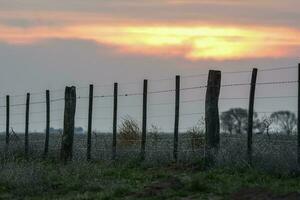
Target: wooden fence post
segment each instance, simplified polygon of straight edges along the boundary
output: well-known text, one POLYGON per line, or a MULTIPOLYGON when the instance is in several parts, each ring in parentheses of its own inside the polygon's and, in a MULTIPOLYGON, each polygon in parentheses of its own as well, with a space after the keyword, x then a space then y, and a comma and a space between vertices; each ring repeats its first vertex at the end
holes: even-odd
POLYGON ((89 104, 88 119, 88 123, 87 140, 87 160, 90 160, 91 158, 91 143, 92 127, 92 123, 93 107, 93 85, 90 85, 89 90, 89 104))
POLYGON ((205 138, 207 146, 207 151, 206 158, 209 163, 209 164, 213 164, 214 157, 214 153, 218 153, 217 152, 219 148, 220 138, 220 131, 219 110, 218 106, 220 90, 221 82, 221 71, 210 70, 209 72, 207 86, 205 105, 205 125, 206 129, 205 138))
POLYGON ((298 136, 297 141, 298 145, 297 146, 297 152, 298 150, 297 155, 298 167, 300 167, 300 62, 298 65, 298 109, 297 124, 297 138, 298 136))
POLYGON ((10 136, 9 130, 10 128, 10 97, 8 94, 6 97, 6 149, 8 149, 10 136))
POLYGON ((174 143, 173 156, 175 161, 177 162, 178 160, 178 139, 179 121, 179 114, 180 96, 180 76, 178 75, 176 76, 175 85, 176 85, 175 92, 175 115, 174 132, 174 143))
POLYGON ((75 122, 76 102, 76 87, 72 86, 73 87, 66 87, 65 92, 65 99, 64 120, 64 125, 62 138, 61 149, 61 159, 64 163, 72 159, 73 144, 74 132, 75 122))
POLYGON ((25 154, 26 158, 28 156, 29 146, 28 147, 29 143, 29 139, 28 137, 29 131, 29 114, 30 98, 30 93, 27 93, 26 104, 26 110, 25 125, 25 154))
POLYGON ((146 146, 146 142, 147 124, 147 98, 148 84, 148 80, 144 80, 143 85, 143 113, 142 130, 141 147, 141 159, 144 160, 145 160, 145 158, 146 150, 145 152, 146 146))
POLYGON ((45 135, 46 133, 45 137, 44 152, 44 156, 47 156, 48 155, 49 143, 50 126, 50 91, 48 90, 46 90, 46 126, 45 135))
POLYGON ((248 116, 248 129, 247 134, 248 132, 247 143, 247 151, 248 161, 251 166, 252 164, 252 145, 253 127, 253 118, 254 108, 255 92, 257 76, 257 70, 255 67, 252 72, 251 84, 249 101, 248 116))
POLYGON ((118 97, 118 83, 114 83, 114 96, 113 113, 113 133, 112 150, 112 159, 115 160, 116 158, 116 154, 117 138, 117 113, 118 97))

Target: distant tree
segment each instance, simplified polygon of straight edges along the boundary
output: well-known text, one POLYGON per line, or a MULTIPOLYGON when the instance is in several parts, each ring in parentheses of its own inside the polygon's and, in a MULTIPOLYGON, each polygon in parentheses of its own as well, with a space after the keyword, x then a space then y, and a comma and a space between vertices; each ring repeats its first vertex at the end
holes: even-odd
POLYGON ((257 124, 256 128, 257 128, 259 134, 263 134, 266 133, 269 138, 270 136, 270 128, 273 123, 274 120, 269 116, 264 115, 260 120, 258 118, 256 124, 257 124))
POLYGON ((275 124, 276 123, 280 128, 282 132, 286 132, 287 135, 290 135, 295 128, 297 123, 296 117, 295 114, 289 111, 279 111, 272 113, 270 117, 271 117, 272 121, 273 119, 275 124))
POLYGON ((50 134, 55 134, 62 133, 62 129, 58 128, 58 129, 52 127, 51 126, 49 130, 50 134))
POLYGON ((220 119, 221 117, 221 125, 224 131, 230 133, 230 134, 234 133, 241 134, 246 130, 247 125, 247 121, 248 113, 246 109, 240 108, 232 108, 222 113, 220 119))
POLYGON ((235 121, 231 114, 230 115, 229 111, 226 111, 222 113, 220 117, 221 119, 221 125, 223 129, 225 132, 226 133, 232 134, 234 129, 234 121, 235 121))
POLYGON ((84 132, 84 128, 80 127, 75 127, 74 131, 76 135, 77 134, 83 134, 84 132))
MULTIPOLYGON (((239 134, 246 133, 247 129, 248 119, 248 112, 246 109, 240 108, 232 108, 227 111, 223 112, 220 117, 221 119, 221 125, 224 131, 230 134, 234 133, 239 134)), ((259 127, 260 123, 258 117, 257 119, 257 114, 258 113, 254 112, 253 117, 254 117, 253 124, 253 129, 259 129, 259 127)))

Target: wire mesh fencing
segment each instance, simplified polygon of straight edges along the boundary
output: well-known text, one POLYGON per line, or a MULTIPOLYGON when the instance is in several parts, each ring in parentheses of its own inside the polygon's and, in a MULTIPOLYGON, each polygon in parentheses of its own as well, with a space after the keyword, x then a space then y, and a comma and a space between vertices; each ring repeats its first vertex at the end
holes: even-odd
MULTIPOLYGON (((297 166, 297 125, 298 87, 297 66, 291 66, 258 70, 258 78, 256 85, 253 125, 252 148, 253 163, 267 168, 280 160, 283 167, 297 166)), ((92 124, 91 139, 91 157, 95 160, 110 160, 114 156, 112 147, 113 141, 114 117, 113 112, 115 108, 114 101, 114 84, 94 85, 92 117, 89 117, 90 99, 89 87, 77 87, 75 124, 73 146, 73 159, 86 159, 88 148, 87 132, 90 119, 92 124)), ((220 134, 219 161, 229 163, 242 163, 247 161, 248 125, 248 112, 251 71, 222 72, 221 93, 219 98, 220 134)), ((147 127, 145 151, 145 159, 154 162, 170 162, 174 160, 174 138, 176 115, 176 98, 175 77, 157 80, 149 80, 147 95, 147 113, 146 117, 147 127)), ((178 162, 191 162, 204 158, 207 150, 205 135, 205 100, 208 74, 194 74, 196 75, 181 76, 179 108, 178 147, 178 162)), ((65 96, 64 90, 50 90, 50 114, 49 145, 46 144, 45 137, 47 115, 45 93, 31 93, 29 109, 29 155, 33 157, 45 156, 45 144, 49 150, 46 156, 59 157, 61 149, 61 143, 63 135, 65 96)), ((117 159, 134 159, 139 158, 141 154, 143 115, 143 82, 119 83, 116 125, 117 132, 116 139, 116 149, 117 159)), ((13 154, 24 153, 25 138, 24 131, 26 123, 26 95, 8 96, 11 101, 7 102, 7 97, 1 98, 1 113, 0 118, 3 123, 0 126, 4 133, 0 135, 1 151, 13 154)))

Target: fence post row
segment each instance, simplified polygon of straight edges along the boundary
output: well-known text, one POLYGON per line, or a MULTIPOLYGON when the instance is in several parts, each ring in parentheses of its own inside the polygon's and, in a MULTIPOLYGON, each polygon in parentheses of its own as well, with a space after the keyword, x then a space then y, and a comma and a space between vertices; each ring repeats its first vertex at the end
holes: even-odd
POLYGON ((116 158, 116 153, 117 137, 117 113, 118 97, 118 83, 114 83, 114 95, 113 112, 113 133, 112 150, 112 159, 115 160, 116 158))
POLYGON ((87 160, 90 160, 91 158, 91 143, 92 127, 92 123, 93 107, 93 97, 94 99, 93 90, 93 85, 90 85, 89 90, 89 104, 88 119, 88 123, 87 140, 87 160))
POLYGON ((298 65, 298 109, 297 124, 297 138, 298 136, 297 141, 298 145, 297 146, 297 158, 299 168, 300 166, 300 62, 298 65))
POLYGON ((178 160, 178 138, 179 122, 179 118, 180 94, 180 76, 178 75, 176 76, 175 85, 175 115, 174 132, 174 143, 173 156, 175 161, 177 162, 178 160))
POLYGON ((252 150, 253 124, 254 105, 255 95, 256 84, 257 76, 257 68, 254 68, 252 72, 251 83, 249 100, 248 117, 248 129, 247 134, 248 132, 247 139, 247 150, 248 162, 251 166, 252 164, 252 150))
POLYGON ((45 141, 44 152, 44 156, 47 156, 48 155, 49 143, 50 126, 50 91, 48 90, 46 90, 46 127, 45 134, 46 132, 45 141))
POLYGON ((6 148, 8 148, 10 136, 9 130, 10 126, 10 97, 8 94, 6 97, 6 148))
POLYGON ((148 80, 144 80, 143 85, 143 112, 142 129, 141 147, 141 160, 144 160, 145 158, 146 150, 145 152, 146 146, 146 142, 147 124, 147 100, 148 84, 148 80))
POLYGON ((65 92, 65 100, 64 121, 64 125, 62 138, 61 151, 61 159, 64 163, 72 159, 73 147, 74 131, 75 121, 76 101, 76 87, 72 86, 73 87, 66 87, 65 92))
MULTIPOLYGON (((220 143, 220 129, 219 110, 218 106, 221 84, 221 71, 209 70, 205 103, 205 137, 208 153, 207 158, 211 159, 213 155, 212 153, 218 150, 220 143)), ((64 122, 60 156, 62 161, 67 161, 72 159, 73 144, 75 124, 76 100, 76 87, 72 86, 65 89, 65 99, 64 122)), ((258 68, 253 68, 252 72, 248 112, 247 143, 247 154, 249 164, 252 164, 252 157, 253 151, 252 147, 253 141, 253 125, 254 109, 255 93, 258 68)), ((180 98, 180 76, 177 74, 175 82, 175 112, 174 135, 173 157, 176 162, 178 161, 178 145, 180 98)), ((141 149, 141 159, 145 160, 146 150, 147 122, 147 107, 148 85, 148 80, 144 80, 143 84, 143 117, 142 126, 141 149)), ((116 159, 117 139, 117 118, 118 96, 118 83, 114 83, 113 108, 113 130, 112 153, 112 159, 116 159)), ((89 89, 89 105, 88 120, 87 143, 87 160, 91 160, 91 145, 93 106, 93 85, 90 85, 89 89)), ((50 91, 46 89, 46 122, 44 154, 46 156, 48 155, 49 147, 50 121, 50 91)), ((25 136, 24 147, 25 155, 27 158, 29 151, 29 125, 30 97, 30 93, 27 93, 26 98, 25 129, 25 136)), ((300 167, 300 83, 300 62, 298 65, 298 106, 297 129, 297 162, 300 167)), ((6 95, 6 135, 5 139, 6 149, 9 147, 10 139, 10 96, 6 95)))
POLYGON ((205 106, 205 124, 206 130, 205 135, 205 139, 207 146, 207 151, 206 158, 210 165, 211 163, 214 159, 214 155, 218 150, 220 142, 220 131, 219 110, 218 106, 220 90, 221 82, 221 71, 209 70, 206 95, 205 106))
POLYGON ((29 146, 28 148, 29 142, 28 134, 29 132, 29 117, 30 101, 30 93, 27 93, 26 104, 26 110, 25 125, 25 155, 26 157, 28 156, 29 146))

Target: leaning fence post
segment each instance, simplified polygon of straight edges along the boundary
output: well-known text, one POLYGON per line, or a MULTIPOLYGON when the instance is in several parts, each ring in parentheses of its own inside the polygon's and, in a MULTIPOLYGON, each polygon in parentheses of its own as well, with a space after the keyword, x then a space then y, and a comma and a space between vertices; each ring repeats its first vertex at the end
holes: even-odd
POLYGON ((146 137, 147 127, 147 96, 148 84, 148 80, 144 80, 143 87, 143 113, 142 130, 141 147, 141 159, 144 160, 145 158, 146 137))
POLYGON ((50 125, 50 91, 48 90, 46 90, 46 127, 45 134, 46 132, 45 138, 44 155, 45 156, 49 155, 48 154, 49 145, 49 141, 50 125))
POLYGON ((9 143, 9 139, 10 135, 9 130, 10 126, 9 128, 10 124, 10 97, 8 94, 6 97, 6 149, 8 149, 9 143))
POLYGON ((113 113, 113 133, 112 150, 112 159, 115 160, 116 158, 116 153, 117 137, 117 112, 118 96, 118 83, 114 83, 114 96, 113 113))
POLYGON ((93 85, 90 85, 89 90, 89 104, 88 119, 88 123, 87 140, 87 160, 90 160, 91 158, 91 142, 92 126, 92 122, 93 106, 93 85))
POLYGON ((28 154, 29 146, 28 148, 29 140, 28 136, 29 130, 29 114, 30 98, 30 93, 27 93, 26 104, 26 110, 25 125, 25 155, 27 158, 28 154))
POLYGON ((297 138, 298 136, 297 141, 298 145, 297 146, 297 155, 298 167, 300 167, 300 62, 298 65, 298 109, 297 124, 297 138))
POLYGON ((73 87, 66 87, 65 92, 65 99, 64 120, 64 125, 62 138, 61 149, 61 160, 64 162, 68 161, 72 159, 73 144, 74 132, 75 121, 76 101, 76 87, 72 86, 73 87))
POLYGON ((251 166, 252 164, 252 147, 253 123, 253 119, 254 107, 255 93, 257 74, 257 70, 255 67, 252 72, 251 84, 249 101, 248 116, 248 129, 247 134, 248 132, 247 143, 247 151, 248 161, 251 166))
POLYGON ((178 75, 176 76, 175 85, 176 85, 175 92, 175 115, 174 132, 174 143, 173 156, 175 161, 177 162, 178 160, 178 139, 179 121, 179 113, 180 95, 180 76, 178 75))
POLYGON ((206 154, 206 158, 210 163, 213 162, 214 156, 214 152, 215 154, 218 150, 220 142, 220 131, 219 110, 218 106, 220 90, 221 82, 221 71, 210 70, 209 72, 208 79, 206 95, 205 106, 205 128, 206 126, 205 138, 207 146, 207 149, 208 153, 206 154))

